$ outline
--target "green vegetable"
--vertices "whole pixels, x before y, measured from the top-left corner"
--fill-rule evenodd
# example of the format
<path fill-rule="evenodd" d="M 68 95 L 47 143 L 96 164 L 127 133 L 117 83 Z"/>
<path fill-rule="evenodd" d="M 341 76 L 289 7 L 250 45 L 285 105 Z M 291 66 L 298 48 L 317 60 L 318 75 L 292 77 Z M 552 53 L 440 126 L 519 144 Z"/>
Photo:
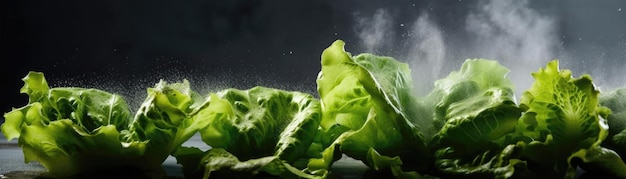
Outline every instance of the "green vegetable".
<path fill-rule="evenodd" d="M 148 97 L 133 119 L 126 103 L 120 96 L 95 89 L 71 88 L 49 88 L 42 73 L 32 72 L 23 79 L 25 84 L 21 91 L 29 96 L 29 102 L 26 106 L 16 109 L 4 115 L 6 121 L 2 126 L 2 131 L 9 141 L 18 137 L 18 145 L 23 148 L 25 162 L 37 161 L 46 168 L 51 176 L 61 177 L 94 172 L 108 172 L 117 170 L 121 168 L 134 168 L 138 169 L 147 176 L 158 177 L 166 175 L 161 165 L 168 155 L 189 138 L 197 131 L 195 121 L 189 121 L 187 113 L 192 102 L 189 93 L 188 82 L 177 84 L 168 84 L 162 81 L 153 88 L 148 89 Z"/>
<path fill-rule="evenodd" d="M 626 88 L 622 88 L 600 95 L 600 104 L 607 107 L 611 110 L 611 114 L 607 118 L 607 122 L 609 126 L 609 132 L 607 137 L 601 145 L 608 149 L 596 147 L 589 151 L 590 155 L 581 151 L 581 155 L 585 154 L 591 157 L 585 157 L 587 158 L 591 158 L 594 160 L 590 161 L 584 161 L 583 165 L 587 164 L 590 167 L 594 168 L 594 170 L 604 173 L 614 173 L 614 175 L 620 176 L 626 178 L 626 167 L 624 167 L 624 158 L 620 158 L 620 156 L 626 156 Z"/>
<path fill-rule="evenodd" d="M 455 177 L 466 176 L 497 178 L 506 178 L 514 175 L 516 167 L 524 168 L 525 162 L 515 158 L 517 147 L 504 143 L 503 137 L 507 134 L 513 132 L 521 113 L 514 100 L 513 84 L 506 76 L 509 70 L 495 61 L 482 59 L 472 59 L 465 61 L 460 71 L 453 72 L 446 78 L 436 81 L 434 90 L 429 95 L 426 103 L 431 105 L 434 112 L 435 123 L 443 125 L 430 144 L 436 151 L 436 167 L 441 176 Z"/>
<path fill-rule="evenodd" d="M 341 153 L 361 161 L 375 169 L 401 168 L 399 165 L 410 166 L 411 170 L 425 171 L 431 163 L 431 157 L 419 132 L 419 128 L 411 121 L 422 121 L 416 118 L 420 116 L 419 105 L 413 95 L 412 86 L 413 86 L 408 65 L 397 61 L 390 57 L 383 57 L 370 54 L 362 54 L 354 57 L 344 51 L 344 41 L 336 41 L 322 53 L 322 69 L 317 79 L 318 89 L 322 104 L 322 118 L 319 135 L 319 142 L 325 148 L 320 157 L 310 160 L 307 170 L 314 171 L 325 171 L 329 169 L 334 161 L 339 159 Z M 377 161 L 381 157 L 400 157 L 393 162 L 382 164 Z M 427 129 L 431 123 L 427 122 L 420 127 Z M 401 174 L 396 170 L 396 174 Z"/>
<path fill-rule="evenodd" d="M 365 53 L 354 56 L 344 50 L 344 41 L 338 40 L 322 52 L 321 70 L 316 81 L 320 100 L 304 93 L 257 86 L 248 90 L 226 89 L 203 97 L 192 91 L 188 81 L 170 84 L 162 81 L 147 90 L 148 95 L 136 113 L 131 113 L 125 101 L 118 95 L 99 90 L 73 87 L 50 88 L 42 73 L 31 72 L 23 80 L 25 84 L 21 91 L 30 97 L 27 105 L 4 114 L 5 121 L 0 128 L 8 140 L 17 139 L 24 152 L 25 162 L 40 162 L 52 177 L 89 177 L 95 174 L 133 172 L 153 178 L 163 177 L 165 173 L 161 166 L 168 155 L 174 155 L 186 178 L 230 177 L 241 178 L 275 176 L 286 178 L 327 178 L 333 171 L 332 164 L 345 155 L 361 161 L 375 172 L 387 173 L 399 178 L 573 178 L 596 173 L 618 178 L 626 178 L 626 165 L 620 155 L 626 154 L 626 88 L 602 94 L 595 87 L 589 74 L 573 79 L 571 71 L 559 69 L 557 60 L 549 62 L 546 67 L 532 74 L 536 82 L 522 94 L 520 102 L 515 101 L 513 84 L 507 77 L 509 70 L 496 61 L 483 59 L 467 59 L 460 69 L 435 82 L 435 88 L 426 97 L 414 96 L 413 81 L 408 65 L 392 58 Z M 210 149 L 206 151 L 181 145 L 198 132 Z"/>
<path fill-rule="evenodd" d="M 536 81 L 529 90 L 524 93 L 521 99 L 520 107 L 525 110 L 516 128 L 516 137 L 527 144 L 521 152 L 522 158 L 536 165 L 536 172 L 548 174 L 552 177 L 565 178 L 573 178 L 576 174 L 576 167 L 581 167 L 586 170 L 606 169 L 618 176 L 625 177 L 626 168 L 613 151 L 608 152 L 599 146 L 608 134 L 608 126 L 603 117 L 609 114 L 610 110 L 599 105 L 598 98 L 599 91 L 595 89 L 591 79 L 587 74 L 579 78 L 573 78 L 570 70 L 559 70 L 558 61 L 554 60 L 548 63 L 546 67 L 532 74 Z M 607 168 L 609 162 L 613 167 Z M 598 159 L 612 159 L 602 161 Z"/>
<path fill-rule="evenodd" d="M 490 106 L 497 106 L 501 103 L 515 103 L 513 94 L 514 86 L 512 82 L 506 77 L 510 70 L 505 67 L 501 66 L 498 62 L 484 59 L 467 59 L 459 71 L 451 72 L 446 78 L 435 81 L 435 87 L 431 93 L 425 99 L 426 106 L 432 108 L 427 111 L 434 111 L 434 120 L 437 131 L 442 128 L 446 121 L 450 119 L 448 112 L 449 108 L 453 108 L 457 110 L 454 115 L 460 116 L 465 112 L 479 112 L 483 110 L 476 110 L 475 107 L 462 108 L 466 106 L 472 106 L 472 103 L 481 103 L 480 101 L 489 102 L 490 97 L 484 98 L 486 96 L 491 96 L 495 97 Z M 466 105 L 464 106 L 459 106 L 459 103 Z"/>
<path fill-rule="evenodd" d="M 608 138 L 604 140 L 602 145 L 614 150 L 621 156 L 626 155 L 626 88 L 622 88 L 613 91 L 609 93 L 604 93 L 600 95 L 600 104 L 609 108 L 612 112 L 607 118 L 607 122 L 609 126 L 609 131 Z"/>
<path fill-rule="evenodd" d="M 255 173 L 262 171 L 274 175 L 285 177 L 293 177 L 316 178 L 321 176 L 311 175 L 303 172 L 291 165 L 305 156 L 316 134 L 320 119 L 320 105 L 318 100 L 307 94 L 296 92 L 291 92 L 262 87 L 256 87 L 249 90 L 228 89 L 215 94 L 211 94 L 206 102 L 193 114 L 193 119 L 199 121 L 207 121 L 208 125 L 199 131 L 203 141 L 212 147 L 208 152 L 191 149 L 184 149 L 175 155 L 187 170 L 187 176 L 203 176 L 207 179 L 215 171 L 222 169 L 228 169 L 232 171 L 243 171 Z M 203 156 L 199 163 L 194 163 L 194 156 Z"/>

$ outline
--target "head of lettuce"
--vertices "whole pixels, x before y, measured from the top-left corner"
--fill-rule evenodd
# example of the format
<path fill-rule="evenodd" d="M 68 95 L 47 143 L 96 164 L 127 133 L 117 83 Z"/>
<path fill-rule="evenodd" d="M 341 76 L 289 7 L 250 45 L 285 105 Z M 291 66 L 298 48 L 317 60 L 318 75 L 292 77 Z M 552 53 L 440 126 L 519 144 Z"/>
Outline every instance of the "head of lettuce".
<path fill-rule="evenodd" d="M 169 84 L 163 81 L 148 89 L 147 97 L 137 112 L 133 116 L 126 102 L 121 96 L 96 89 L 74 88 L 50 88 L 43 74 L 38 72 L 30 72 L 23 80 L 25 84 L 20 91 L 28 95 L 30 101 L 24 107 L 14 109 L 4 115 L 5 122 L 1 127 L 2 132 L 8 140 L 18 139 L 18 144 L 23 150 L 25 162 L 38 162 L 48 170 L 48 175 L 55 177 L 64 177 L 87 173 L 94 174 L 112 172 L 130 171 L 154 178 L 165 176 L 165 172 L 161 166 L 164 160 L 179 146 L 198 130 L 194 126 L 204 126 L 193 123 L 188 116 L 191 111 L 192 101 L 188 82 Z"/>

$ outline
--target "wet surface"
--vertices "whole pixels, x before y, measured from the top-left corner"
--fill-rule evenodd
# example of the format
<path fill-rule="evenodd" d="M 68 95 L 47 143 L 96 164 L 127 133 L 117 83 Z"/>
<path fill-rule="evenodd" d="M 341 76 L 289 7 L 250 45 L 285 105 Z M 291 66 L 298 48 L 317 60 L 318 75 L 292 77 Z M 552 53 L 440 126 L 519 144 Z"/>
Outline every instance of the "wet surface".
<path fill-rule="evenodd" d="M 0 134 L 0 179 L 9 178 L 19 179 L 40 178 L 51 178 L 46 175 L 45 168 L 36 163 L 24 163 L 22 150 L 17 144 L 17 140 L 8 141 Z M 341 159 L 333 164 L 332 172 L 329 176 L 329 178 L 345 179 L 352 178 L 371 178 L 368 172 L 368 167 L 361 162 L 345 156 Z M 140 173 L 135 173 L 131 171 L 126 172 L 119 172 L 112 174 L 109 172 L 104 172 L 94 175 L 81 175 L 72 178 L 114 178 L 118 179 L 127 178 L 148 178 Z M 170 155 L 163 163 L 163 168 L 167 173 L 167 178 L 184 178 L 180 165 L 176 163 L 176 159 Z M 182 145 L 187 146 L 193 146 L 201 148 L 203 150 L 207 150 L 208 148 L 201 140 L 199 136 L 195 136 Z M 273 176 L 259 176 L 259 178 L 277 178 Z"/>

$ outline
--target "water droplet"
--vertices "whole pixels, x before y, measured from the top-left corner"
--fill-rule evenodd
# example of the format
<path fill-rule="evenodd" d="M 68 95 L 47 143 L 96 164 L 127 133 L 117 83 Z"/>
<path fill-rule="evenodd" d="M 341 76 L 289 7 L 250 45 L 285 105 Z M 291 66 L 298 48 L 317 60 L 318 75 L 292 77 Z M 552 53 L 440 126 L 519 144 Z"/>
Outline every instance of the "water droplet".
<path fill-rule="evenodd" d="M 113 49 L 114 52 L 117 52 L 117 49 Z"/>
<path fill-rule="evenodd" d="M 402 23 L 399 25 L 402 27 L 404 27 L 404 24 Z"/>
<path fill-rule="evenodd" d="M 334 35 L 337 36 L 338 34 L 339 33 L 335 32 Z"/>
<path fill-rule="evenodd" d="M 578 39 L 579 41 L 583 39 L 581 38 Z"/>
<path fill-rule="evenodd" d="M 293 54 L 291 50 L 289 53 L 289 54 Z"/>
<path fill-rule="evenodd" d="M 412 4 L 413 7 L 417 6 L 415 5 L 417 4 Z"/>
<path fill-rule="evenodd" d="M 618 11 L 621 12 L 622 10 L 622 8 L 618 8 Z"/>

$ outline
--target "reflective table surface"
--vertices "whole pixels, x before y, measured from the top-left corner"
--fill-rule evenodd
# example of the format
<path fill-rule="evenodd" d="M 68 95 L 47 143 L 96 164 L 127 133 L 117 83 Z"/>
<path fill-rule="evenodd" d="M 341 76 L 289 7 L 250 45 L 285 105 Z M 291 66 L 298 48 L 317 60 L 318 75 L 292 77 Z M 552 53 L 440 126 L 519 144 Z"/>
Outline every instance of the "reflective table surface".
<path fill-rule="evenodd" d="M 8 141 L 0 133 L 0 179 L 7 178 L 45 178 L 45 168 L 35 162 L 29 163 L 24 163 L 22 149 L 17 144 L 17 140 Z M 365 166 L 362 162 L 343 155 L 342 159 L 334 163 L 329 178 L 377 178 L 376 175 L 371 175 L 367 166 Z M 168 173 L 167 178 L 184 178 L 181 169 L 181 165 L 177 164 L 176 159 L 171 156 L 167 158 L 163 164 L 163 168 Z M 182 145 L 187 146 L 193 146 L 201 148 L 203 150 L 209 149 L 209 147 L 201 141 L 200 137 L 197 135 Z M 128 174 L 130 175 L 121 176 L 99 175 L 99 178 L 137 178 L 136 175 Z M 93 176 L 88 177 L 92 178 Z"/>

